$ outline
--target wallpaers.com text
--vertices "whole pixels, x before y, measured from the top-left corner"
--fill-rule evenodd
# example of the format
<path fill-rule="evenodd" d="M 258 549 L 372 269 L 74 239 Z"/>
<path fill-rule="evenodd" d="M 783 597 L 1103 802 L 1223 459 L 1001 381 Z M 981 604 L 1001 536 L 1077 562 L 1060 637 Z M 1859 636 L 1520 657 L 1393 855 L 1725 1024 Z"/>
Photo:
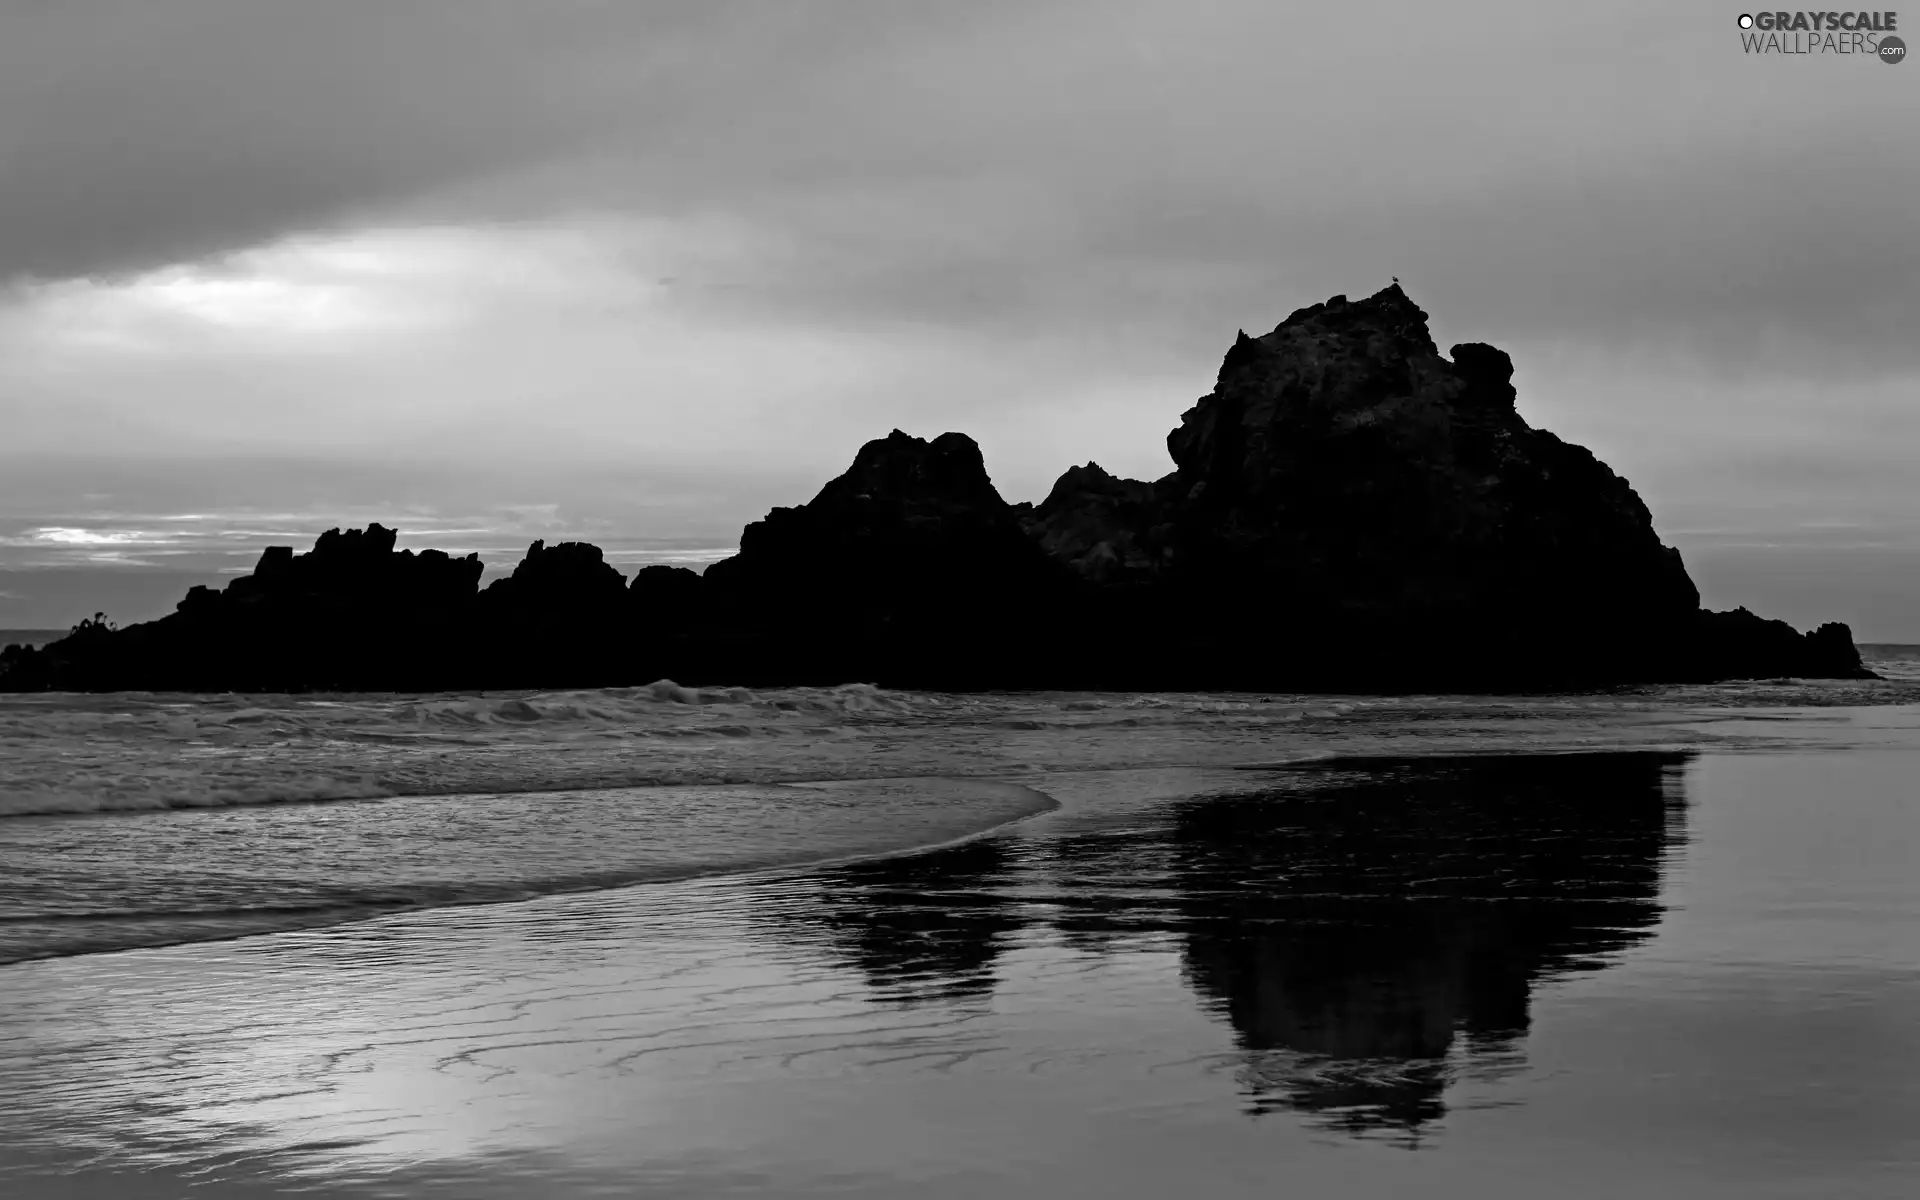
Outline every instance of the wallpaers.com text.
<path fill-rule="evenodd" d="M 1894 34 L 1898 27 L 1897 12 L 1779 12 L 1743 13 L 1738 19 L 1745 53 L 1781 55 L 1831 54 L 1862 55 L 1895 64 L 1905 58 L 1905 42 Z"/>

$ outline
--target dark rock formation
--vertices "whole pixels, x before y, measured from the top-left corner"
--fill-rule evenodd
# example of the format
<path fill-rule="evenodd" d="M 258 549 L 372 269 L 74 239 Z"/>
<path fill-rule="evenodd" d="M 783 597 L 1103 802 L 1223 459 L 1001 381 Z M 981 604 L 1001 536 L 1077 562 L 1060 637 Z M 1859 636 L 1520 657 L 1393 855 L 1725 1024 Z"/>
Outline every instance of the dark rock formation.
<path fill-rule="evenodd" d="M 0 661 L 0 688 L 444 688 L 632 683 L 668 675 L 691 682 L 836 683 L 854 679 L 921 687 L 1303 688 L 1349 690 L 1539 688 L 1782 675 L 1864 677 L 1848 629 L 1830 624 L 1808 635 L 1744 611 L 1705 614 L 1677 552 L 1662 544 L 1634 489 L 1586 450 L 1531 427 L 1518 415 L 1508 355 L 1475 342 L 1439 354 L 1418 308 L 1396 285 L 1357 303 L 1341 297 L 1300 310 L 1262 337 L 1238 336 L 1214 385 L 1167 439 L 1176 471 L 1155 483 L 1117 479 L 1094 464 L 1069 469 L 1039 506 L 1006 504 L 987 476 L 978 445 L 957 432 L 927 442 L 898 431 L 870 443 L 809 504 L 774 510 L 744 531 L 739 553 L 705 572 L 648 566 L 629 585 L 593 545 L 534 543 L 511 576 L 478 593 L 479 559 L 395 551 L 393 530 L 328 531 L 308 554 L 269 548 L 253 574 L 218 590 L 195 588 L 169 618 L 118 631 L 96 621 L 43 650 L 9 649 Z"/>
<path fill-rule="evenodd" d="M 1686 677 L 1699 680 L 1775 677 L 1832 678 L 1878 678 L 1863 667 L 1849 627 L 1842 623 L 1827 623 L 1803 635 L 1783 621 L 1764 619 L 1742 607 L 1730 612 L 1704 611 L 1694 614 L 1686 627 L 1686 640 L 1676 658 L 1686 666 Z"/>
<path fill-rule="evenodd" d="M 1027 528 L 1054 557 L 1095 579 L 1154 577 L 1157 648 L 1167 658 L 1201 665 L 1209 684 L 1259 687 L 1270 681 L 1325 687 L 1510 687 L 1716 677 L 1740 673 L 1850 675 L 1860 670 L 1844 625 L 1807 641 L 1779 622 L 1765 632 L 1725 614 L 1706 617 L 1677 551 L 1660 543 L 1647 508 L 1628 484 L 1586 450 L 1528 425 L 1516 412 L 1511 360 L 1497 348 L 1470 342 L 1440 356 L 1428 333 L 1426 315 L 1395 285 L 1361 302 L 1339 297 L 1298 311 L 1265 336 L 1240 335 L 1225 357 L 1215 389 L 1185 414 L 1167 442 L 1177 471 L 1152 485 L 1112 478 L 1092 467 L 1071 469 L 1027 521 Z"/>
<path fill-rule="evenodd" d="M 536 539 L 510 576 L 493 581 L 481 595 L 483 611 L 494 613 L 503 619 L 538 620 L 593 610 L 615 611 L 624 606 L 628 581 L 605 560 L 601 549 L 588 543 L 566 542 L 550 547 Z"/>
<path fill-rule="evenodd" d="M 1070 567 L 1081 578 L 1100 584 L 1147 583 L 1159 577 L 1173 552 L 1162 516 L 1164 507 L 1153 484 L 1116 478 L 1091 461 L 1083 467 L 1069 467 L 1039 506 L 1017 505 L 1023 529 L 1050 556 Z"/>
<path fill-rule="evenodd" d="M 1205 596 L 1261 597 L 1280 620 L 1346 644 L 1346 657 L 1364 659 L 1369 673 L 1503 676 L 1553 643 L 1554 671 L 1617 670 L 1617 655 L 1665 657 L 1664 631 L 1698 608 L 1698 596 L 1675 551 L 1660 544 L 1647 509 L 1628 484 L 1585 450 L 1529 427 L 1517 413 L 1508 356 L 1483 344 L 1455 346 L 1451 363 L 1436 352 L 1422 311 L 1395 285 L 1364 301 L 1333 300 L 1298 311 L 1265 337 L 1239 339 L 1225 358 L 1215 390 L 1187 413 L 1167 442 L 1178 471 L 1163 484 L 1172 502 L 1183 582 Z"/>
<path fill-rule="evenodd" d="M 657 564 L 640 567 L 630 584 L 630 602 L 639 619 L 669 624 L 689 623 L 697 619 L 704 594 L 704 576 L 690 569 Z"/>
<path fill-rule="evenodd" d="M 219 589 L 195 586 L 168 617 L 116 631 L 95 623 L 38 652 L 14 656 L 0 686 L 214 690 L 417 690 L 568 682 L 584 674 L 606 683 L 625 672 L 604 673 L 598 665 L 623 663 L 629 648 L 626 581 L 592 545 L 534 543 L 511 575 L 478 592 L 483 566 L 477 554 L 454 558 L 439 550 L 395 551 L 396 532 L 375 523 L 364 530 L 329 530 L 303 555 L 288 547 L 267 547 L 253 572 Z"/>
<path fill-rule="evenodd" d="M 221 593 L 205 587 L 194 587 L 176 609 L 182 613 L 213 612 L 279 602 L 350 608 L 363 606 L 386 611 L 395 606 L 437 608 L 460 603 L 472 595 L 482 570 L 477 554 L 456 560 L 440 550 L 394 551 L 397 532 L 376 523 L 363 530 L 330 530 L 320 535 L 312 551 L 297 556 L 291 547 L 268 547 L 251 575 L 236 578 Z"/>
<path fill-rule="evenodd" d="M 458 667 L 460 635 L 466 628 L 482 566 L 477 554 L 457 559 L 437 550 L 395 552 L 396 532 L 374 523 L 365 530 L 327 530 L 307 554 L 295 554 L 291 547 L 267 547 L 252 574 L 234 579 L 222 590 L 196 585 L 167 618 L 102 634 L 64 638 L 0 676 L 0 686 L 209 690 L 289 690 L 430 685 Z"/>
<path fill-rule="evenodd" d="M 928 442 L 895 430 L 889 437 L 866 443 L 847 472 L 828 483 L 812 501 L 798 508 L 776 508 L 743 531 L 740 553 L 709 568 L 707 582 L 752 605 L 769 588 L 780 588 L 787 604 L 817 610 L 836 622 L 873 620 L 922 622 L 943 617 L 926 606 L 949 611 L 1053 575 L 1048 559 L 1025 537 L 1014 512 L 989 481 L 978 445 L 964 435 L 950 432 Z"/>
<path fill-rule="evenodd" d="M 777 508 L 743 531 L 740 553 L 707 569 L 704 593 L 762 658 L 739 662 L 745 678 L 795 676 L 836 682 L 884 672 L 897 679 L 941 681 L 1005 679 L 1039 634 L 1034 625 L 1067 600 L 1071 580 L 1022 530 L 1016 512 L 991 485 L 977 443 L 957 432 L 926 441 L 897 430 L 862 447 L 848 471 L 827 484 L 811 502 L 797 508 Z"/>
<path fill-rule="evenodd" d="M 719 614 L 710 600 L 706 579 L 691 569 L 656 564 L 641 567 L 635 574 L 628 592 L 626 624 L 642 649 L 641 658 L 659 669 L 656 677 L 713 678 L 703 673 L 706 661 L 714 656 L 716 643 L 724 644 L 724 630 L 714 623 Z"/>
<path fill-rule="evenodd" d="M 1181 571 L 1200 587 L 1259 590 L 1290 610 L 1347 623 L 1511 625 L 1548 606 L 1591 634 L 1625 624 L 1670 619 L 1697 609 L 1698 596 L 1675 551 L 1660 544 L 1648 511 L 1630 486 L 1584 449 L 1529 427 L 1516 412 L 1509 357 L 1488 345 L 1455 346 L 1451 362 L 1439 355 L 1428 334 L 1425 314 L 1396 285 L 1362 302 L 1334 300 L 1299 311 L 1263 338 L 1241 337 L 1226 357 L 1216 389 L 1185 414 L 1167 442 L 1178 471 L 1162 485 L 1173 504 Z"/>
<path fill-rule="evenodd" d="M 478 597 L 473 620 L 483 652 L 492 660 L 490 679 L 566 684 L 578 680 L 606 681 L 625 677 L 616 664 L 627 655 L 632 631 L 627 620 L 627 579 L 605 560 L 601 548 L 587 543 L 566 542 L 550 546 L 535 540 L 509 576 L 493 581 Z"/>

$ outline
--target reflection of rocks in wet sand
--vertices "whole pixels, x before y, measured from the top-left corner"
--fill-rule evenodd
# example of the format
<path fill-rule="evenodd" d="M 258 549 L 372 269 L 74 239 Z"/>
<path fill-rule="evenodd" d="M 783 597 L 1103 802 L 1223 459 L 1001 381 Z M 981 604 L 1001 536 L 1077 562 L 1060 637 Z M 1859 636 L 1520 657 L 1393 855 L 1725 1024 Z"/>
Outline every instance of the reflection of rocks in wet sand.
<path fill-rule="evenodd" d="M 1682 810 L 1676 753 L 1614 754 L 1324 762 L 1286 771 L 1274 791 L 1203 801 L 1181 811 L 1175 832 L 1187 976 L 1204 998 L 1231 1023 L 1248 1060 L 1243 1076 L 1255 1111 L 1284 1107 L 1321 1115 L 1336 1128 L 1414 1128 L 1445 1113 L 1442 1092 L 1463 1064 L 1452 1057 L 1457 1033 L 1468 1034 L 1467 1070 L 1477 1058 L 1497 1062 L 1527 1027 L 1530 987 L 1553 973 L 1603 965 L 1595 958 L 1645 939 L 1659 918 L 1660 868 Z"/>
<path fill-rule="evenodd" d="M 803 896 L 782 915 L 824 943 L 835 956 L 858 968 L 886 999 L 913 1002 L 991 992 L 994 980 L 992 969 L 1007 936 L 1022 926 L 1004 889 L 1007 879 L 1007 849 L 998 842 L 984 839 L 921 855 L 857 863 L 821 872 L 817 893 Z"/>
<path fill-rule="evenodd" d="M 1247 775 L 1249 791 L 1195 798 L 1121 824 L 1072 826 L 1024 844 L 995 837 L 920 855 L 855 864 L 815 873 L 757 914 L 781 940 L 807 943 L 864 976 L 878 1000 L 932 1003 L 991 993 L 996 960 L 1026 927 L 1045 925 L 1074 951 L 1103 955 L 1133 939 L 1179 939 L 1185 976 L 1206 1006 L 1230 1023 L 1243 1059 L 1239 1071 L 1251 1111 L 1297 1110 L 1336 1130 L 1414 1132 L 1446 1113 L 1445 1091 L 1464 1073 L 1487 1078 L 1517 1066 L 1534 985 L 1555 974 L 1603 966 L 1607 955 L 1646 939 L 1659 919 L 1662 858 L 1680 835 L 1682 753 L 1643 753 L 1336 760 Z"/>

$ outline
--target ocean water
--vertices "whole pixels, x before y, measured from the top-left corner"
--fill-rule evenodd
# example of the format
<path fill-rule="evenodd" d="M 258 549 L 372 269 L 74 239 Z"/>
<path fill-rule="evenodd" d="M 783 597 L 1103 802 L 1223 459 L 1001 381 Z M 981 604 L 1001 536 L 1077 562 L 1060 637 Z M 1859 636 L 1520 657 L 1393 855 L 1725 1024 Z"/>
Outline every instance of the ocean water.
<path fill-rule="evenodd" d="M 1920 1177 L 1920 693 L 1912 676 L 1876 682 L 1779 681 L 1561 696 L 923 695 L 873 689 L 630 689 L 426 697 L 0 696 L 0 1021 L 0 1191 L 9 1196 L 1160 1195 L 1403 1195 L 1908 1196 Z"/>
<path fill-rule="evenodd" d="M 1908 644 L 1860 644 L 1859 649 L 1864 663 L 1888 680 L 1909 680 L 1920 679 L 1920 645 Z"/>
<path fill-rule="evenodd" d="M 1879 682 L 1785 681 L 1528 698 L 1056 693 L 965 695 L 890 692 L 867 685 L 793 689 L 687 688 L 668 681 L 619 690 L 415 696 L 0 695 L 0 962 L 333 924 L 395 909 L 463 904 L 885 853 L 965 837 L 1046 807 L 1031 778 L 1065 770 L 1242 766 L 1378 753 L 1445 753 L 1713 744 L 1724 711 L 1758 705 L 1774 710 L 1920 698 L 1920 678 Z"/>
<path fill-rule="evenodd" d="M 50 641 L 60 641 L 61 637 L 67 636 L 67 630 L 0 630 L 0 647 L 11 645 L 45 645 Z"/>
<path fill-rule="evenodd" d="M 41 646 L 64 637 L 69 631 L 65 629 L 16 629 L 0 628 L 0 648 L 16 644 L 31 646 Z"/>

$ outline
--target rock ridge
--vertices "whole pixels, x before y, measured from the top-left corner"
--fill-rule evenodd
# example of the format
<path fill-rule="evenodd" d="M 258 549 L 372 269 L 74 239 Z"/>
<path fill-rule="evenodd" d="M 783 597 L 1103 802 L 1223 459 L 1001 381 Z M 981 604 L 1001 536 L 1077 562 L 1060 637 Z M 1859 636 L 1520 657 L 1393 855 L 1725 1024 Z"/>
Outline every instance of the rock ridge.
<path fill-rule="evenodd" d="M 956 431 L 926 441 L 897 429 L 869 443 L 806 504 L 775 508 L 743 531 L 738 553 L 701 573 L 655 564 L 626 577 L 589 543 L 532 544 L 512 573 L 481 590 L 479 557 L 396 550 L 393 529 L 328 530 L 306 554 L 269 547 L 251 576 L 190 592 L 171 616 L 119 630 L 93 621 L 51 646 L 0 653 L 0 689 L 378 690 L 627 684 L 658 678 L 748 684 L 871 682 L 931 688 L 1289 688 L 1352 691 L 1533 689 L 1788 675 L 1867 678 L 1845 624 L 1803 633 L 1745 611 L 1705 613 L 1677 550 L 1663 543 L 1639 494 L 1595 455 L 1523 420 L 1507 353 L 1475 341 L 1438 352 L 1424 311 L 1396 284 L 1357 301 L 1341 295 L 1297 310 L 1261 336 L 1238 333 L 1209 392 L 1184 411 L 1166 441 L 1174 470 L 1155 482 L 1120 479 L 1093 462 L 1068 468 L 1039 503 L 1008 504 L 990 480 L 979 445 Z"/>

